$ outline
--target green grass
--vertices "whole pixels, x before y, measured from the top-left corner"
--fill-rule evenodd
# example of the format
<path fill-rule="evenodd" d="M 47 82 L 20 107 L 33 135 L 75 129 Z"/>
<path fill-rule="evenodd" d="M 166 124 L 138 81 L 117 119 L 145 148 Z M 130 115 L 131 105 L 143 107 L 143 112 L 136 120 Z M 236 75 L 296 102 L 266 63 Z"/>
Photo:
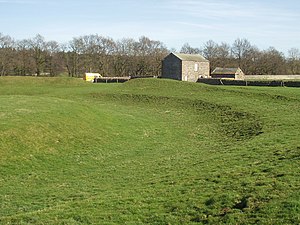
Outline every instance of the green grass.
<path fill-rule="evenodd" d="M 136 79 L 123 84 L 91 84 L 78 79 L 64 78 L 0 77 L 0 224 L 300 224 L 300 218 L 300 90 L 296 88 L 242 87 L 223 87 L 156 79 Z"/>

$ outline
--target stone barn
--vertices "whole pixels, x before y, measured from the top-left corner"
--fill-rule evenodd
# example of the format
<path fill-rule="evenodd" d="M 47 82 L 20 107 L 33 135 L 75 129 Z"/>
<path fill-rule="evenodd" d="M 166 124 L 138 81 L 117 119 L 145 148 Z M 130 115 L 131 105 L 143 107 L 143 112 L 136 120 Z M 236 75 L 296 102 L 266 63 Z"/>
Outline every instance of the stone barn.
<path fill-rule="evenodd" d="M 243 71 L 239 68 L 225 68 L 217 67 L 212 71 L 211 76 L 213 78 L 219 78 L 230 79 L 239 80 L 243 80 L 245 79 L 245 75 Z"/>
<path fill-rule="evenodd" d="M 208 78 L 210 73 L 210 65 L 209 61 L 204 58 L 203 56 L 196 54 L 185 54 L 175 53 L 171 53 L 163 59 L 162 64 L 162 78 L 166 78 L 184 81 L 196 82 L 199 78 Z"/>

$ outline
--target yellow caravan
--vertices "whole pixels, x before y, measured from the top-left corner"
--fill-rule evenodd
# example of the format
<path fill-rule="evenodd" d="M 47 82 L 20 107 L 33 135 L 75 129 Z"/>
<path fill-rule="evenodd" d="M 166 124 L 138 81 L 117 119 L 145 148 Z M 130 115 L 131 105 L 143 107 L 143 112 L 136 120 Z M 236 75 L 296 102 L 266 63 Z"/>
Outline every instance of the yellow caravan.
<path fill-rule="evenodd" d="M 95 77 L 96 78 L 103 77 L 98 73 L 85 73 L 84 78 L 83 76 L 83 80 L 90 81 L 90 82 L 94 82 Z"/>

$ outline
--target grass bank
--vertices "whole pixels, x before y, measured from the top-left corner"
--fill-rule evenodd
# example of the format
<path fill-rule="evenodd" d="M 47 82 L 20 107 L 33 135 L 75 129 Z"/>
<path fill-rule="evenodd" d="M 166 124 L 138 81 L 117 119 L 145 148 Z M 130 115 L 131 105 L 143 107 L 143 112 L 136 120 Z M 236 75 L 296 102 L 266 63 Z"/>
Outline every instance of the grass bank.
<path fill-rule="evenodd" d="M 238 87 L 223 87 L 155 79 L 132 80 L 123 84 L 90 84 L 78 79 L 60 78 L 37 78 L 3 77 L 0 81 L 0 223 L 5 224 L 189 224 L 295 224 L 300 222 L 299 168 L 300 150 L 299 89 L 290 88 Z"/>

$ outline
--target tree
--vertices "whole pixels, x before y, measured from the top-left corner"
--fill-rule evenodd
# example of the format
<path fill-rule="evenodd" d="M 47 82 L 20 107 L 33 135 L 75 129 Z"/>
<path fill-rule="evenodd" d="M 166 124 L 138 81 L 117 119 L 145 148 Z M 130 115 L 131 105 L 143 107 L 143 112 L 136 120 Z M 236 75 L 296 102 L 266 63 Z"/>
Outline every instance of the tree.
<path fill-rule="evenodd" d="M 117 76 L 114 72 L 113 63 L 114 57 L 112 57 L 116 54 L 117 50 L 117 47 L 115 41 L 111 38 L 97 35 L 96 38 L 96 43 L 95 48 L 96 46 L 96 52 L 94 52 L 94 55 L 93 60 L 94 58 L 93 64 L 101 74 L 109 76 Z"/>
<path fill-rule="evenodd" d="M 235 40 L 232 46 L 231 51 L 234 58 L 237 59 L 238 63 L 238 66 L 242 68 L 244 66 L 243 64 L 243 60 L 247 58 L 247 56 L 250 52 L 252 48 L 252 46 L 248 40 L 246 39 L 241 39 L 239 38 Z"/>
<path fill-rule="evenodd" d="M 40 76 L 44 69 L 46 60 L 46 43 L 44 39 L 44 37 L 39 34 L 38 34 L 33 38 L 28 40 L 31 52 L 31 56 L 33 57 L 35 63 L 36 71 L 36 76 Z"/>
<path fill-rule="evenodd" d="M 104 37 L 97 34 L 81 36 L 74 38 L 66 44 L 62 45 L 55 41 L 47 41 L 39 34 L 30 39 L 16 40 L 7 35 L 0 34 L 0 76 L 7 75 L 30 75 L 34 74 L 38 76 L 48 74 L 51 76 L 55 76 L 62 72 L 67 71 L 69 75 L 79 77 L 85 72 L 98 72 L 105 76 L 142 76 L 146 75 L 159 76 L 161 72 L 161 62 L 164 57 L 172 51 L 176 50 L 167 49 L 162 42 L 143 36 L 136 40 L 128 38 L 115 41 L 109 37 Z M 202 53 L 204 57 L 210 61 L 211 69 L 217 67 L 241 67 L 246 74 L 300 74 L 300 50 L 296 48 L 290 49 L 287 57 L 272 47 L 263 51 L 254 46 L 246 39 L 241 39 L 237 38 L 231 46 L 223 41 L 220 45 L 212 40 L 207 41 L 201 48 L 193 48 L 187 42 L 183 45 L 180 51 L 181 53 L 196 54 Z"/>
<path fill-rule="evenodd" d="M 97 35 L 88 35 L 82 36 L 73 40 L 72 47 L 73 49 L 77 48 L 77 53 L 81 64 L 79 65 L 81 66 L 80 70 L 86 72 L 98 72 L 104 75 L 110 75 L 112 71 L 111 70 L 111 60 L 112 56 L 116 50 L 116 45 L 113 39 L 100 36 L 96 34 Z"/>
<path fill-rule="evenodd" d="M 17 41 L 16 46 L 16 52 L 17 50 L 15 65 L 14 70 L 17 75 L 21 75 L 24 76 L 29 74 L 31 75 L 35 73 L 35 64 L 33 59 L 31 56 L 32 53 L 31 53 L 29 40 L 25 39 L 23 40 Z"/>
<path fill-rule="evenodd" d="M 116 54 L 114 54 L 113 66 L 114 70 L 114 74 L 118 76 L 126 76 L 130 75 L 130 71 L 131 67 L 133 64 L 133 60 L 132 60 L 135 55 L 135 40 L 130 38 L 125 38 L 116 42 Z"/>
<path fill-rule="evenodd" d="M 218 45 L 212 40 L 210 40 L 205 43 L 203 48 L 202 51 L 203 56 L 210 61 L 213 59 L 217 58 L 218 49 Z"/>
<path fill-rule="evenodd" d="M 232 61 L 232 59 L 230 53 L 230 45 L 226 43 L 222 42 L 220 45 L 216 45 L 215 48 L 216 53 L 213 53 L 214 56 L 214 54 L 216 55 L 215 64 L 219 66 L 220 67 L 232 67 L 232 65 L 230 65 Z"/>
<path fill-rule="evenodd" d="M 50 76 L 54 76 L 63 71 L 63 67 L 62 58 L 60 52 L 61 51 L 59 43 L 55 41 L 50 41 L 46 43 L 46 67 L 49 72 Z"/>
<path fill-rule="evenodd" d="M 202 51 L 198 48 L 194 48 L 189 45 L 189 43 L 185 43 L 182 47 L 180 51 L 180 53 L 191 54 L 200 54 L 201 52 Z"/>
<path fill-rule="evenodd" d="M 262 51 L 260 62 L 260 69 L 261 69 L 260 73 L 263 74 L 275 75 L 282 74 L 286 74 L 286 64 L 285 59 L 283 53 L 280 52 L 273 47 L 270 47 L 270 48 L 264 51 Z"/>
<path fill-rule="evenodd" d="M 248 50 L 247 56 L 248 57 L 243 60 L 243 68 L 245 73 L 249 75 L 257 75 L 262 74 L 261 69 L 262 71 L 262 66 L 263 54 L 259 49 L 253 46 L 252 47 L 249 51 Z"/>
<path fill-rule="evenodd" d="M 210 70 L 212 70 L 217 66 L 219 66 L 218 61 L 218 44 L 212 40 L 210 40 L 205 43 L 202 49 L 202 53 L 205 58 L 210 61 Z"/>
<path fill-rule="evenodd" d="M 290 72 L 290 73 L 295 74 L 300 74 L 300 50 L 296 48 L 290 48 L 292 49 L 288 50 L 288 59 L 287 57 L 288 68 Z"/>
<path fill-rule="evenodd" d="M 166 54 L 167 50 L 163 43 L 159 41 L 151 40 L 148 38 L 144 36 L 143 36 L 139 38 L 139 41 L 134 43 L 134 55 L 133 59 L 132 64 L 134 70 L 130 73 L 133 75 L 139 76 L 150 75 L 160 75 L 161 69 L 161 61 Z"/>
<path fill-rule="evenodd" d="M 14 46 L 14 41 L 11 37 L 7 35 L 2 35 L 4 34 L 0 33 L 0 76 L 3 76 L 9 73 L 10 70 L 12 70 L 12 64 L 14 52 L 13 50 Z"/>
<path fill-rule="evenodd" d="M 83 55 L 83 48 L 82 43 L 79 38 L 74 38 L 67 44 L 62 46 L 64 58 L 65 58 L 65 65 L 67 69 L 69 76 L 74 77 L 78 77 L 80 72 L 80 55 Z"/>

